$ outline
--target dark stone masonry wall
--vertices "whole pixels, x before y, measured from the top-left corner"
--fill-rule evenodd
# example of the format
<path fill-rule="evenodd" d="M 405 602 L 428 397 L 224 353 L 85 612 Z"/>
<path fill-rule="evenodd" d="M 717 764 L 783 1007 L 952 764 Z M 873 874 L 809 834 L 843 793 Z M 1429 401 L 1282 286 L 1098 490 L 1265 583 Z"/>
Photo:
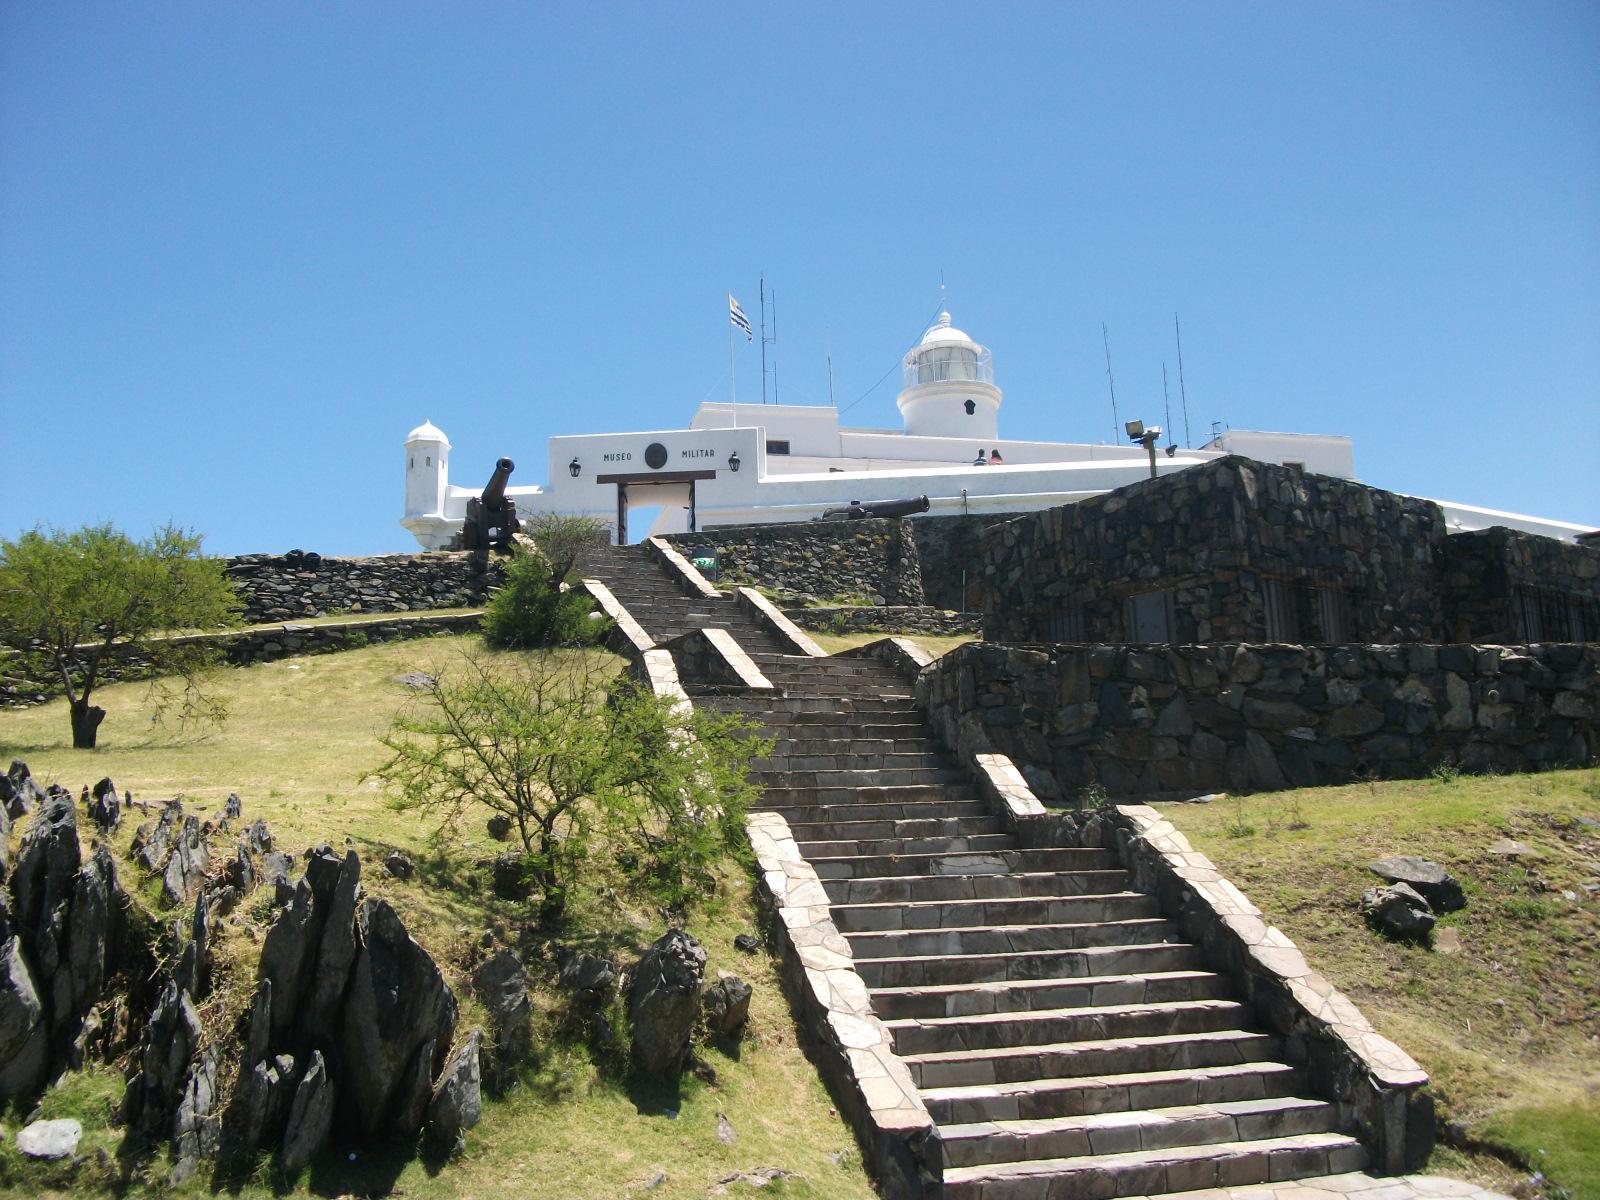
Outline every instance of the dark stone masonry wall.
<path fill-rule="evenodd" d="M 315 625 L 286 624 L 278 627 L 224 632 L 183 638 L 185 642 L 208 641 L 218 646 L 227 665 L 240 666 L 303 655 L 327 653 L 380 643 L 477 630 L 482 621 L 479 614 L 422 615 Z M 43 702 L 60 693 L 59 685 L 44 690 L 23 686 L 5 674 L 5 661 L 0 659 L 0 707 L 23 707 Z M 101 683 L 148 678 L 151 674 L 147 659 L 125 653 L 101 666 Z"/>
<path fill-rule="evenodd" d="M 1447 638 L 1508 643 L 1531 641 L 1600 641 L 1600 545 L 1575 544 L 1495 526 L 1486 530 L 1450 535 L 1445 541 L 1439 561 L 1439 576 L 1446 618 Z"/>
<path fill-rule="evenodd" d="M 1021 647 L 979 643 L 960 647 L 924 670 L 918 692 L 945 739 L 960 752 L 996 750 L 1012 757 L 1044 800 L 1072 799 L 1097 786 L 1112 798 L 1258 790 L 1340 783 L 1367 777 L 1420 777 L 1446 761 L 1467 770 L 1516 772 L 1591 764 L 1600 750 L 1595 717 L 1600 704 L 1600 645 L 1479 646 L 1470 644 L 1306 647 L 1282 645 L 1223 645 L 1150 648 L 1104 645 Z"/>
<path fill-rule="evenodd" d="M 1247 641 L 1281 637 L 1274 627 L 1287 621 L 1299 642 L 1384 642 L 1437 641 L 1444 627 L 1433 562 L 1447 532 L 1438 506 L 1358 484 L 1234 456 L 1073 504 L 1011 519 L 987 530 L 984 540 L 986 634 L 991 640 L 1020 642 Z M 1136 636 L 1130 602 L 1141 595 L 1153 599 L 1155 624 L 1170 624 L 1170 638 Z M 1318 622 L 1337 625 L 1329 636 Z"/>
<path fill-rule="evenodd" d="M 227 559 L 227 572 L 245 606 L 243 616 L 246 623 L 262 623 L 342 613 L 399 612 L 482 605 L 487 600 L 489 587 L 499 583 L 500 567 L 492 560 L 487 564 L 468 553 L 432 553 L 322 559 L 316 568 L 298 567 L 278 556 L 256 554 Z"/>
<path fill-rule="evenodd" d="M 895 519 L 856 520 L 717 527 L 694 534 L 674 534 L 664 538 L 688 558 L 698 545 L 716 548 L 721 586 L 745 582 L 791 595 L 822 599 L 851 595 L 876 605 L 919 605 L 925 602 L 916 540 L 903 521 Z"/>
<path fill-rule="evenodd" d="M 985 529 L 1009 519 L 1013 514 L 986 514 L 961 516 L 922 516 L 911 518 L 911 527 L 916 540 L 922 569 L 923 587 L 927 603 L 945 609 L 974 613 L 984 610 L 984 572 L 983 537 Z"/>

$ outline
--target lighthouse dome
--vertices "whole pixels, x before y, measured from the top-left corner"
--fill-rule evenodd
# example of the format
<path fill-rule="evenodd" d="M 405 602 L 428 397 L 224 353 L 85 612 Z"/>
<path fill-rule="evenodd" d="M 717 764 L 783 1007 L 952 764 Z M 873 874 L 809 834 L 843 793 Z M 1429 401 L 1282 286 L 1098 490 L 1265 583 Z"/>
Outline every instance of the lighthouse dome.
<path fill-rule="evenodd" d="M 994 385 L 991 352 L 953 324 L 948 311 L 942 311 L 903 360 L 903 388 L 896 400 L 908 435 L 970 438 L 991 441 L 997 436 L 997 417 L 1002 392 Z"/>

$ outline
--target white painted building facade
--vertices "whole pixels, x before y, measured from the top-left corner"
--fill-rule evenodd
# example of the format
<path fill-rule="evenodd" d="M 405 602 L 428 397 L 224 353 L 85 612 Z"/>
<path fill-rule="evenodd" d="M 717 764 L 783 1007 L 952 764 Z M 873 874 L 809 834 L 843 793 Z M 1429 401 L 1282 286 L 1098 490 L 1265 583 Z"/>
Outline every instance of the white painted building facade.
<path fill-rule="evenodd" d="M 545 485 L 507 487 L 521 515 L 549 512 L 596 517 L 624 539 L 717 526 L 809 520 L 850 503 L 929 496 L 929 515 L 1006 514 L 1052 507 L 1092 497 L 1150 476 L 1150 460 L 1143 446 L 1007 440 L 998 434 L 1002 391 L 995 385 L 991 354 L 941 315 L 904 358 L 900 431 L 844 427 L 835 407 L 703 403 L 686 428 L 550 438 Z M 490 471 L 460 487 L 449 480 L 450 443 L 443 432 L 427 421 L 406 438 L 405 526 L 425 549 L 444 548 L 462 525 L 468 500 L 482 489 Z M 1163 475 L 1228 454 L 1236 454 L 1354 480 L 1352 440 L 1336 435 L 1227 431 L 1199 449 L 1158 450 L 1154 468 Z M 1439 501 L 1452 530 L 1463 531 L 1498 525 L 1570 540 L 1588 527 Z M 629 525 L 630 510 L 660 507 L 649 531 Z"/>

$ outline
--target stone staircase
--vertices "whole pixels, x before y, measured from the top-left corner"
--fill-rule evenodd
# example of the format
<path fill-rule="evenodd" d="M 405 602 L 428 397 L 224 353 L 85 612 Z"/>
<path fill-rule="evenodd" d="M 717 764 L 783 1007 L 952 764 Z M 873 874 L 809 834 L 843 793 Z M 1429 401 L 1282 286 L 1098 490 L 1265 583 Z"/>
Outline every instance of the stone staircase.
<path fill-rule="evenodd" d="M 784 653 L 776 638 L 730 599 L 689 598 L 638 548 L 610 548 L 588 565 L 658 643 L 698 627 L 722 626 L 739 641 L 781 695 L 686 687 L 702 703 L 758 721 L 776 741 L 771 756 L 753 766 L 765 794 L 759 807 L 781 813 L 819 879 L 872 1000 L 940 1133 L 944 1196 L 952 1200 L 1091 1200 L 1253 1184 L 1361 1170 L 1369 1160 L 1342 1106 L 1317 1098 L 1301 1070 L 1287 1063 L 1280 1038 L 1258 1030 L 1251 1010 L 1159 911 L 1155 897 L 1134 891 L 1114 852 L 1096 848 L 1024 848 L 1002 828 L 963 767 L 941 749 L 902 676 L 874 658 L 811 658 Z"/>

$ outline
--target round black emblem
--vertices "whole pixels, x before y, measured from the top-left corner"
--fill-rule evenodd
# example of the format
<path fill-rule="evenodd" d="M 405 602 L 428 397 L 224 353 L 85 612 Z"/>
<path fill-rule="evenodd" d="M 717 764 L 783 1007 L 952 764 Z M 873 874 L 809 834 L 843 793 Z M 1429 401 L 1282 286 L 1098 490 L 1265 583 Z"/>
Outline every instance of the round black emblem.
<path fill-rule="evenodd" d="M 659 443 L 652 443 L 646 449 L 644 455 L 646 464 L 653 469 L 658 469 L 666 464 L 668 457 L 668 452 L 665 446 Z"/>

